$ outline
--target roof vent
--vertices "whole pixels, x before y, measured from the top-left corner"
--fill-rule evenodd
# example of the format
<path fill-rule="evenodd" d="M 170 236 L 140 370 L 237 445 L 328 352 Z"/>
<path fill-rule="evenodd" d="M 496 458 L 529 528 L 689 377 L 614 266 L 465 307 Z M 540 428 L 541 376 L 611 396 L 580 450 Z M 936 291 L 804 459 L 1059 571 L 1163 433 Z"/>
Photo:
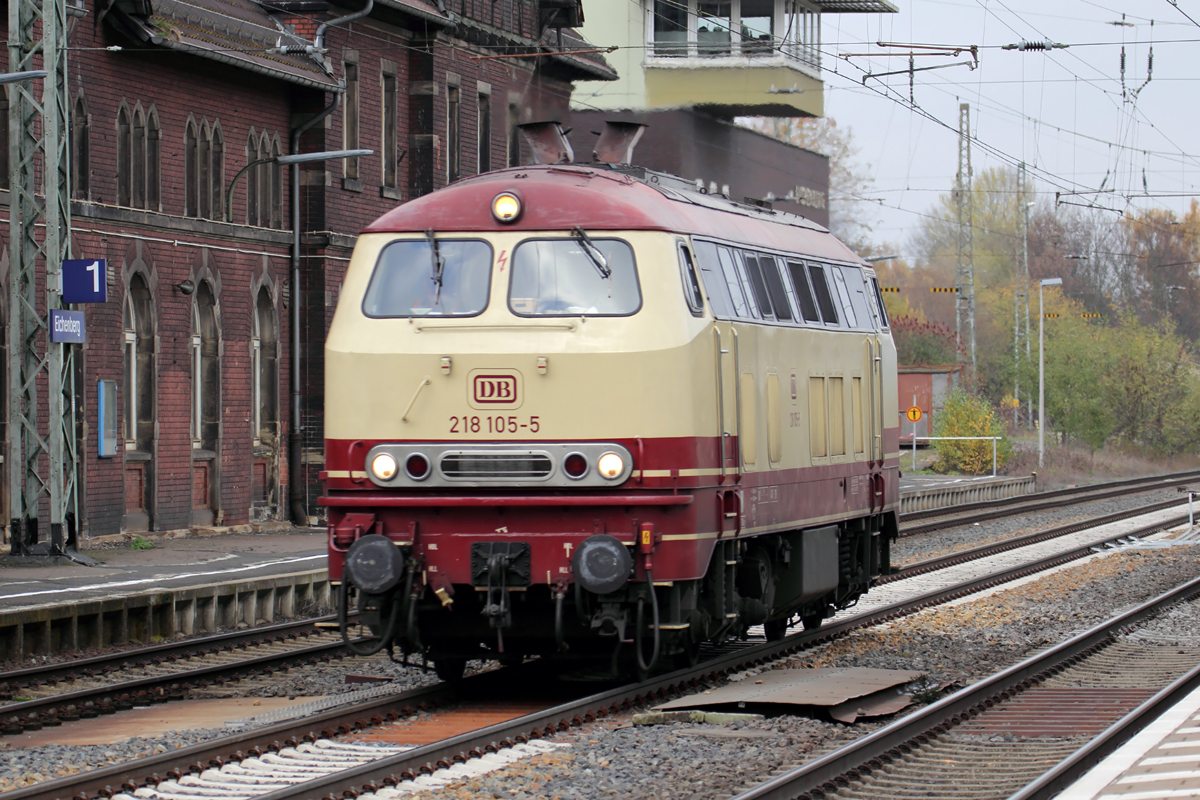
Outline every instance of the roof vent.
<path fill-rule="evenodd" d="M 537 122 L 518 125 L 531 148 L 535 162 L 539 164 L 555 164 L 572 163 L 574 159 L 573 151 L 560 122 Z"/>
<path fill-rule="evenodd" d="M 593 156 L 594 161 L 616 164 L 631 164 L 634 150 L 644 131 L 647 126 L 641 123 L 614 121 L 606 121 L 604 129 L 597 143 Z"/>

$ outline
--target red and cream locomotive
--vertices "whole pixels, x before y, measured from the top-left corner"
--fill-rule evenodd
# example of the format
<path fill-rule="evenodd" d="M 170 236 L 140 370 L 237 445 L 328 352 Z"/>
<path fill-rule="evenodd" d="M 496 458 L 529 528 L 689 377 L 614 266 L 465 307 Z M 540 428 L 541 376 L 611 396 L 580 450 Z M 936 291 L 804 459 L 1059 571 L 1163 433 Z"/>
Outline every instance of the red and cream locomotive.
<path fill-rule="evenodd" d="M 743 635 L 749 626 L 763 624 L 768 638 L 780 638 L 797 618 L 808 628 L 856 600 L 889 564 L 889 545 L 897 533 L 899 454 L 896 374 L 895 350 L 873 271 L 826 230 L 801 218 L 707 194 L 673 176 L 599 162 L 521 167 L 477 176 L 400 206 L 367 227 L 356 244 L 326 345 L 326 492 L 330 578 L 341 586 L 342 611 L 356 604 L 376 634 L 372 649 L 393 645 L 430 657 L 443 679 L 460 676 L 467 658 L 554 656 L 648 671 L 668 657 L 694 657 L 701 642 Z"/>

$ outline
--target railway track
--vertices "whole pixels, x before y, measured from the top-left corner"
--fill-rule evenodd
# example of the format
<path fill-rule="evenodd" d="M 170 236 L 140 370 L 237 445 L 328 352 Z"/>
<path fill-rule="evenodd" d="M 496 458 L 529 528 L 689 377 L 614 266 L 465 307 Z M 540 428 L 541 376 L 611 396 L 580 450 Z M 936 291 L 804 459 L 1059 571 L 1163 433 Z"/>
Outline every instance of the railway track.
<path fill-rule="evenodd" d="M 7 735 L 162 702 L 186 698 L 191 691 L 240 682 L 244 678 L 269 677 L 297 666 L 325 663 L 344 657 L 344 647 L 338 632 L 321 628 L 333 620 L 332 616 L 237 631 L 33 668 L 0 673 L 0 698 L 8 701 L 0 705 L 0 734 Z M 141 673 L 131 680 L 128 673 Z"/>
<path fill-rule="evenodd" d="M 943 584 L 929 588 L 934 576 L 925 575 L 879 588 L 889 596 L 867 607 L 846 611 L 817 631 L 799 632 L 779 642 L 760 644 L 743 643 L 697 666 L 583 697 L 569 698 L 558 704 L 422 746 L 403 750 L 348 751 L 327 743 L 341 735 L 358 733 L 430 708 L 511 691 L 511 682 L 521 673 L 538 682 L 537 672 L 516 673 L 510 668 L 468 678 L 456 687 L 440 684 L 321 713 L 301 720 L 284 722 L 183 749 L 7 793 L 10 800 L 52 800 L 103 796 L 174 797 L 254 797 L 258 800 L 356 797 L 394 785 L 541 739 L 623 710 L 689 693 L 733 673 L 763 664 L 850 632 L 1067 563 L 1093 552 L 1093 548 L 1129 535 L 1126 531 L 1105 537 L 1074 535 L 1088 540 L 1064 544 L 1057 551 L 989 570 L 963 564 L 946 568 Z M 1138 530 L 1162 529 L 1186 517 L 1158 511 L 1159 518 Z M 257 790 L 239 778 L 258 778 Z M 282 772 L 305 781 L 284 782 Z M 1013 559 L 1013 554 L 999 554 L 991 559 Z M 148 787 L 162 786 L 161 793 Z"/>
<path fill-rule="evenodd" d="M 1126 640 L 1122 632 L 1155 616 L 1174 605 L 1200 596 L 1200 577 L 1110 619 L 1058 645 L 892 723 L 859 740 L 737 795 L 734 800 L 793 800 L 797 798 L 822 798 L 889 800 L 914 797 L 963 799 L 1009 797 L 1013 800 L 1047 800 L 1084 773 L 1156 717 L 1200 685 L 1199 649 L 1183 652 L 1176 646 L 1149 649 Z"/>
<path fill-rule="evenodd" d="M 900 534 L 903 538 L 953 527 L 965 526 L 1001 518 L 1126 496 L 1174 487 L 1189 481 L 1200 480 L 1200 471 L 1186 471 L 1171 474 L 1048 491 L 1024 496 L 914 512 L 900 516 Z"/>

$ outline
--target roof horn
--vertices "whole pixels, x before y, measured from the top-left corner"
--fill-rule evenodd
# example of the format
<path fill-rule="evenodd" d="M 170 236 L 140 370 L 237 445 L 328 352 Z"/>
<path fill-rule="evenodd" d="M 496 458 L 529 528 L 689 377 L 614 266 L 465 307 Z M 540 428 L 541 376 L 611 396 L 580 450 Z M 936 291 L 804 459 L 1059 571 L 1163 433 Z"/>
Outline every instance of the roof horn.
<path fill-rule="evenodd" d="M 647 125 L 634 122 L 606 121 L 593 155 L 594 160 L 612 164 L 631 164 L 634 150 Z"/>
<path fill-rule="evenodd" d="M 574 159 L 573 150 L 560 123 L 551 121 L 545 122 L 524 123 L 518 126 L 531 148 L 534 159 L 537 164 L 555 164 L 572 163 Z"/>

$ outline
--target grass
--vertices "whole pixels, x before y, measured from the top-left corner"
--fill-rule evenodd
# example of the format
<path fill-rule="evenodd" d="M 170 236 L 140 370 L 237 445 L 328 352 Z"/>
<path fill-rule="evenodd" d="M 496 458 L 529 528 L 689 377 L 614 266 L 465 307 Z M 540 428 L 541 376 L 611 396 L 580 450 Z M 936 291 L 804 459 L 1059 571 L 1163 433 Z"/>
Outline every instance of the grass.
<path fill-rule="evenodd" d="M 136 536 L 129 542 L 129 549 L 134 550 L 147 550 L 154 549 L 156 546 L 154 542 L 140 536 Z"/>

